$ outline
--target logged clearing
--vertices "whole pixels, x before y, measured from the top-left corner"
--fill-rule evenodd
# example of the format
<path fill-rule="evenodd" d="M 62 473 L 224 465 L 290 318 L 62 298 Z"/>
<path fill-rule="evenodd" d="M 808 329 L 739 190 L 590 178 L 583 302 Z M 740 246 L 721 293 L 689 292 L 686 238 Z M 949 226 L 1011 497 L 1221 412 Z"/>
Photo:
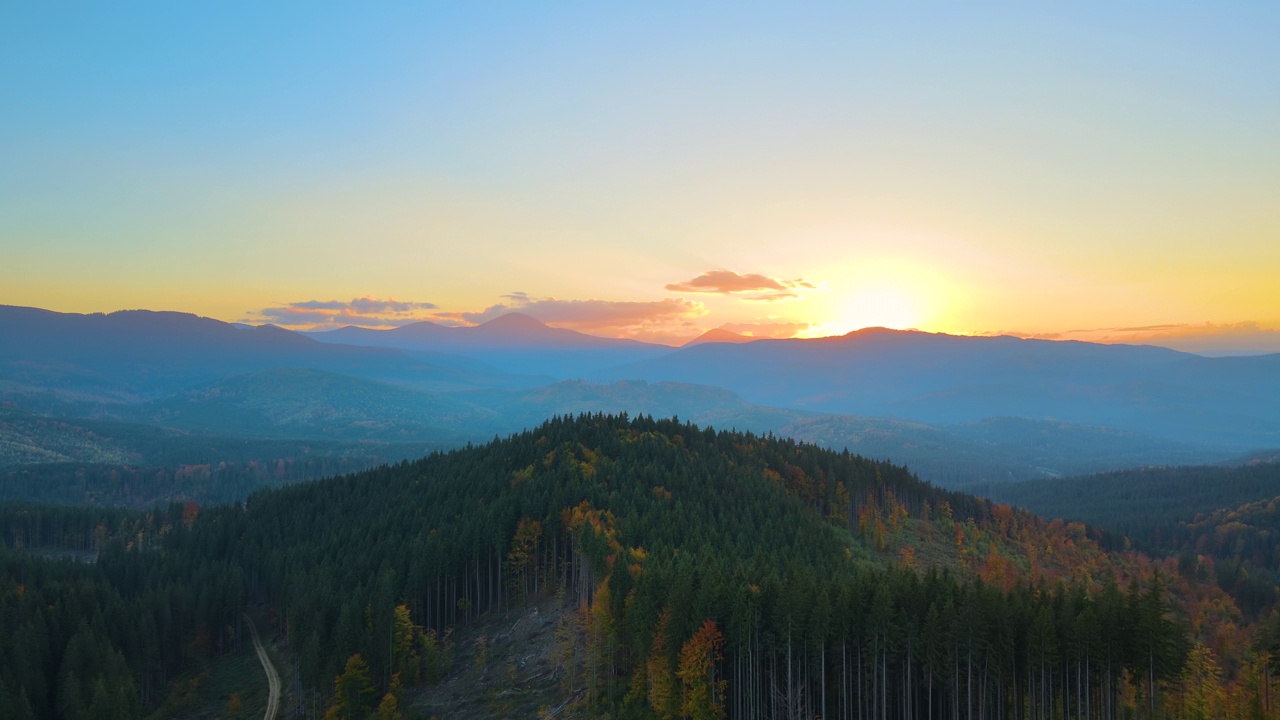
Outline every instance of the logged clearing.
<path fill-rule="evenodd" d="M 441 682 L 411 696 L 410 706 L 423 717 L 459 718 L 530 717 L 549 716 L 559 718 L 590 717 L 581 713 L 572 690 L 562 687 L 562 673 L 557 653 L 563 643 L 559 631 L 570 615 L 560 600 L 548 598 L 533 605 L 501 613 L 492 619 L 455 630 L 451 637 L 453 648 L 452 657 Z"/>

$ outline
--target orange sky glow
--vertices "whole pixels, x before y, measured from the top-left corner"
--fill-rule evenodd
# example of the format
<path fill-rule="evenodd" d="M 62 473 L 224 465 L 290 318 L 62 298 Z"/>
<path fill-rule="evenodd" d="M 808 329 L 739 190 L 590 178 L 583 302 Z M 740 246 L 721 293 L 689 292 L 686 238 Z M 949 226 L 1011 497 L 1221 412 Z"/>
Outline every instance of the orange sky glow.
<path fill-rule="evenodd" d="M 468 326 L 513 310 L 581 332 L 677 345 L 715 327 L 758 337 L 816 337 L 875 326 L 943 332 L 1158 344 L 1212 354 L 1280 352 L 1280 50 L 1280 8 L 1119 8 L 1100 2 L 1057 7 L 976 8 L 806 3 L 783 9 L 657 3 L 644 6 L 487 8 L 433 4 L 412 8 L 314 8 L 305 27 L 285 10 L 163 7 L 134 16 L 105 9 L 22 6 L 0 11 L 0 200 L 0 303 L 81 312 L 142 308 L 186 311 L 230 321 L 319 330 L 349 324 L 387 328 L 422 320 Z"/>

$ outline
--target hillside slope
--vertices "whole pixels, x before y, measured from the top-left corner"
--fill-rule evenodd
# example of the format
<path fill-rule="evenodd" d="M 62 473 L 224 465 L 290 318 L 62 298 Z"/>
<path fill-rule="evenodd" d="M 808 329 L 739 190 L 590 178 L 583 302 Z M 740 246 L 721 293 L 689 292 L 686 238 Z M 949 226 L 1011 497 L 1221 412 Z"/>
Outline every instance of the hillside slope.
<path fill-rule="evenodd" d="M 254 494 L 244 505 L 202 509 L 189 505 L 146 514 L 68 509 L 16 508 L 0 512 L 0 530 L 11 547 L 70 542 L 101 553 L 97 565 L 56 571 L 84 576 L 79 583 L 25 584 L 3 637 L 22 637 L 30 622 L 76 631 L 49 611 L 69 603 L 112 603 L 111 621 L 84 629 L 84 645 L 121 648 L 109 668 L 88 664 L 78 676 L 90 688 L 127 670 L 146 703 L 160 700 L 154 689 L 241 635 L 234 622 L 252 596 L 270 601 L 307 694 L 289 699 L 361 718 L 381 702 L 425 707 L 458 656 L 453 629 L 538 598 L 557 598 L 568 611 L 557 627 L 552 673 L 570 707 L 587 716 L 727 713 L 736 719 L 768 713 L 914 715 L 928 705 L 950 713 L 988 702 L 986 716 L 1012 717 L 1015 705 L 981 700 L 983 692 L 1025 698 L 1036 711 L 1104 702 L 1176 706 L 1186 689 L 1176 682 L 1189 646 L 1236 664 L 1243 641 L 1229 597 L 1171 576 L 1138 554 L 1105 553 L 1080 525 L 1054 523 L 921 482 L 901 467 L 784 440 L 701 429 L 689 423 L 597 416 L 558 419 L 504 440 L 363 473 Z M 0 676 L 34 683 L 47 666 L 30 653 L 4 652 Z M 18 598 L 17 578 L 39 576 L 40 559 L 6 559 L 11 570 L 0 576 L 0 597 Z M 54 707 L 47 676 L 30 701 L 38 712 Z M 471 663 L 485 662 L 488 638 L 469 636 Z M 1037 652 L 1048 643 L 1074 650 L 1049 662 Z M 95 600 L 53 597 L 97 585 Z M 50 637 L 48 654 L 61 656 L 69 636 Z"/>
<path fill-rule="evenodd" d="M 1050 516 L 1086 522 L 1113 535 L 1108 542 L 1115 547 L 1128 542 L 1153 554 L 1177 559 L 1180 572 L 1204 583 L 1214 582 L 1231 594 L 1250 617 L 1266 614 L 1280 599 L 1280 536 L 1275 532 L 1280 523 L 1280 464 L 1272 462 L 1229 467 L 1217 466 L 1142 469 L 1032 483 L 995 483 L 974 488 L 984 495 Z"/>

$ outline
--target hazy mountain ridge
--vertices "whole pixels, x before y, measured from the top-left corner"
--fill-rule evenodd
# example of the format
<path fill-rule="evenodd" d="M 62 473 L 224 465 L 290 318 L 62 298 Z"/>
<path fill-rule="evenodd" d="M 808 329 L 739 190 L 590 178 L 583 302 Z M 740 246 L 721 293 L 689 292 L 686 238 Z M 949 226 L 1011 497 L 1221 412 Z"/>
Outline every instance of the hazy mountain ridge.
<path fill-rule="evenodd" d="M 473 359 L 445 354 L 326 344 L 271 325 L 247 330 L 224 322 L 182 313 L 139 311 L 82 315 L 0 305 L 0 377 L 7 381 L 10 394 L 50 393 L 60 399 L 137 403 L 193 388 L 239 374 L 284 367 L 307 367 L 430 389 L 455 389 L 482 386 L 514 386 L 534 384 L 537 380 L 501 372 Z"/>
<path fill-rule="evenodd" d="M 714 328 L 681 345 L 681 347 L 690 347 L 702 344 L 711 343 L 742 343 L 751 342 L 761 339 L 742 335 L 722 328 Z"/>
<path fill-rule="evenodd" d="M 612 370 L 600 376 L 713 384 L 733 390 L 752 403 L 841 414 L 894 417 L 933 424 L 965 423 L 1002 415 L 1124 428 L 1170 439 L 1217 444 L 1239 450 L 1280 444 L 1280 355 L 1239 358 L 1204 358 L 1157 347 L 1026 340 L 1009 337 L 965 337 L 871 328 L 841 337 L 812 340 L 764 340 L 743 344 L 704 344 Z"/>
<path fill-rule="evenodd" d="M 1209 359 L 1156 347 L 944 335 L 873 328 L 834 338 L 699 343 L 678 349 L 583 335 L 513 313 L 469 329 L 421 323 L 383 332 L 350 327 L 312 337 L 270 326 L 246 328 L 182 313 L 124 312 L 105 315 L 78 315 L 0 306 L 0 399 L 45 414 L 176 426 L 189 432 L 234 436 L 456 445 L 533 427 L 552 415 L 597 412 L 675 416 L 718 427 L 777 433 L 908 464 L 933 481 L 953 485 L 986 480 L 1039 478 L 1145 465 L 1215 462 L 1248 450 L 1280 446 L 1280 356 Z M 341 338 L 405 344 L 405 348 L 351 346 L 332 342 Z M 76 459 L 53 449 L 59 441 L 51 436 L 49 460 Z M 38 443 L 25 442 L 28 460 L 42 457 Z M 583 369 L 594 381 L 571 381 Z"/>
<path fill-rule="evenodd" d="M 337 457 L 350 456 L 376 457 L 388 461 L 420 456 L 434 450 L 454 447 L 457 443 L 422 439 L 401 443 L 382 441 L 236 435 L 117 420 L 55 418 L 0 405 L 0 446 L 7 449 L 0 453 L 0 469 L 17 467 L 36 468 L 48 464 L 105 465 L 126 465 L 134 467 L 167 467 L 317 456 Z"/>
<path fill-rule="evenodd" d="M 473 327 L 450 327 L 423 321 L 385 331 L 350 326 L 334 330 L 303 333 L 309 337 L 325 343 L 335 343 L 423 352 L 450 353 L 475 357 L 494 367 L 510 372 L 526 374 L 544 374 L 563 379 L 598 372 L 607 368 L 658 356 L 671 351 L 670 347 L 631 340 L 598 337 L 563 328 L 552 328 L 523 313 L 508 313 Z"/>
<path fill-rule="evenodd" d="M 996 480 L 1025 480 L 1174 461 L 1196 463 L 1222 459 L 1221 451 L 1106 429 L 1015 419 L 995 419 L 970 426 L 934 426 L 891 419 L 828 415 L 753 405 L 724 389 L 673 383 L 568 381 L 526 390 L 491 389 L 453 393 L 432 393 L 314 370 L 282 369 L 250 374 L 157 401 L 115 410 L 132 423 L 93 421 L 48 421 L 33 414 L 28 445 L 39 445 L 40 428 L 72 424 L 93 429 L 102 438 L 134 453 L 142 464 L 188 465 L 217 460 L 217 447 L 234 459 L 330 455 L 377 456 L 393 460 L 437 449 L 484 441 L 539 424 L 548 417 L 598 412 L 680 418 L 716 427 L 791 437 L 834 449 L 905 463 L 924 478 L 949 488 Z M 52 455 L 45 460 L 30 458 L 27 462 L 85 459 Z M 157 452 L 156 441 L 173 447 L 171 451 Z M 269 446 L 248 453 L 253 444 Z M 1006 433 L 1017 441 L 1000 441 Z M 119 462 L 104 456 L 100 462 Z"/>
<path fill-rule="evenodd" d="M 1015 418 L 993 418 L 957 425 L 931 425 L 900 420 L 839 415 L 816 415 L 792 421 L 773 430 L 779 435 L 792 437 L 835 449 L 846 448 L 872 458 L 894 458 L 933 483 L 948 487 L 965 487 L 973 483 L 1034 480 L 1154 464 L 1193 464 L 1227 459 L 1227 451 L 1199 445 L 1150 437 L 1141 433 L 1067 423 Z"/>
<path fill-rule="evenodd" d="M 460 444 L 482 432 L 500 427 L 496 413 L 458 399 L 452 394 L 438 393 L 312 369 L 282 368 L 231 377 L 211 386 L 139 406 L 137 416 L 154 423 L 227 434 L 287 437 L 318 437 L 347 440 L 378 440 L 391 442 L 431 438 Z"/>

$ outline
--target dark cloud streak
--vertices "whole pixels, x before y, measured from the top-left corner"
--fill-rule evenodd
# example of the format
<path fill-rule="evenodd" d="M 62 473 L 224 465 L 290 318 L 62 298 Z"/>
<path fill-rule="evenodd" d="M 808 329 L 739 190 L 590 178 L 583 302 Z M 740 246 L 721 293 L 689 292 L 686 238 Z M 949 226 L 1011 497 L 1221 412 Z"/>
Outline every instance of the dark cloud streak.
<path fill-rule="evenodd" d="M 330 329 L 351 325 L 366 327 L 397 327 L 427 319 L 425 312 L 438 309 L 436 304 L 428 302 L 403 302 L 393 298 L 381 299 L 367 295 L 347 302 L 334 300 L 326 301 L 313 300 L 297 302 L 253 312 L 246 322 L 266 322 L 283 326 L 315 330 Z"/>

